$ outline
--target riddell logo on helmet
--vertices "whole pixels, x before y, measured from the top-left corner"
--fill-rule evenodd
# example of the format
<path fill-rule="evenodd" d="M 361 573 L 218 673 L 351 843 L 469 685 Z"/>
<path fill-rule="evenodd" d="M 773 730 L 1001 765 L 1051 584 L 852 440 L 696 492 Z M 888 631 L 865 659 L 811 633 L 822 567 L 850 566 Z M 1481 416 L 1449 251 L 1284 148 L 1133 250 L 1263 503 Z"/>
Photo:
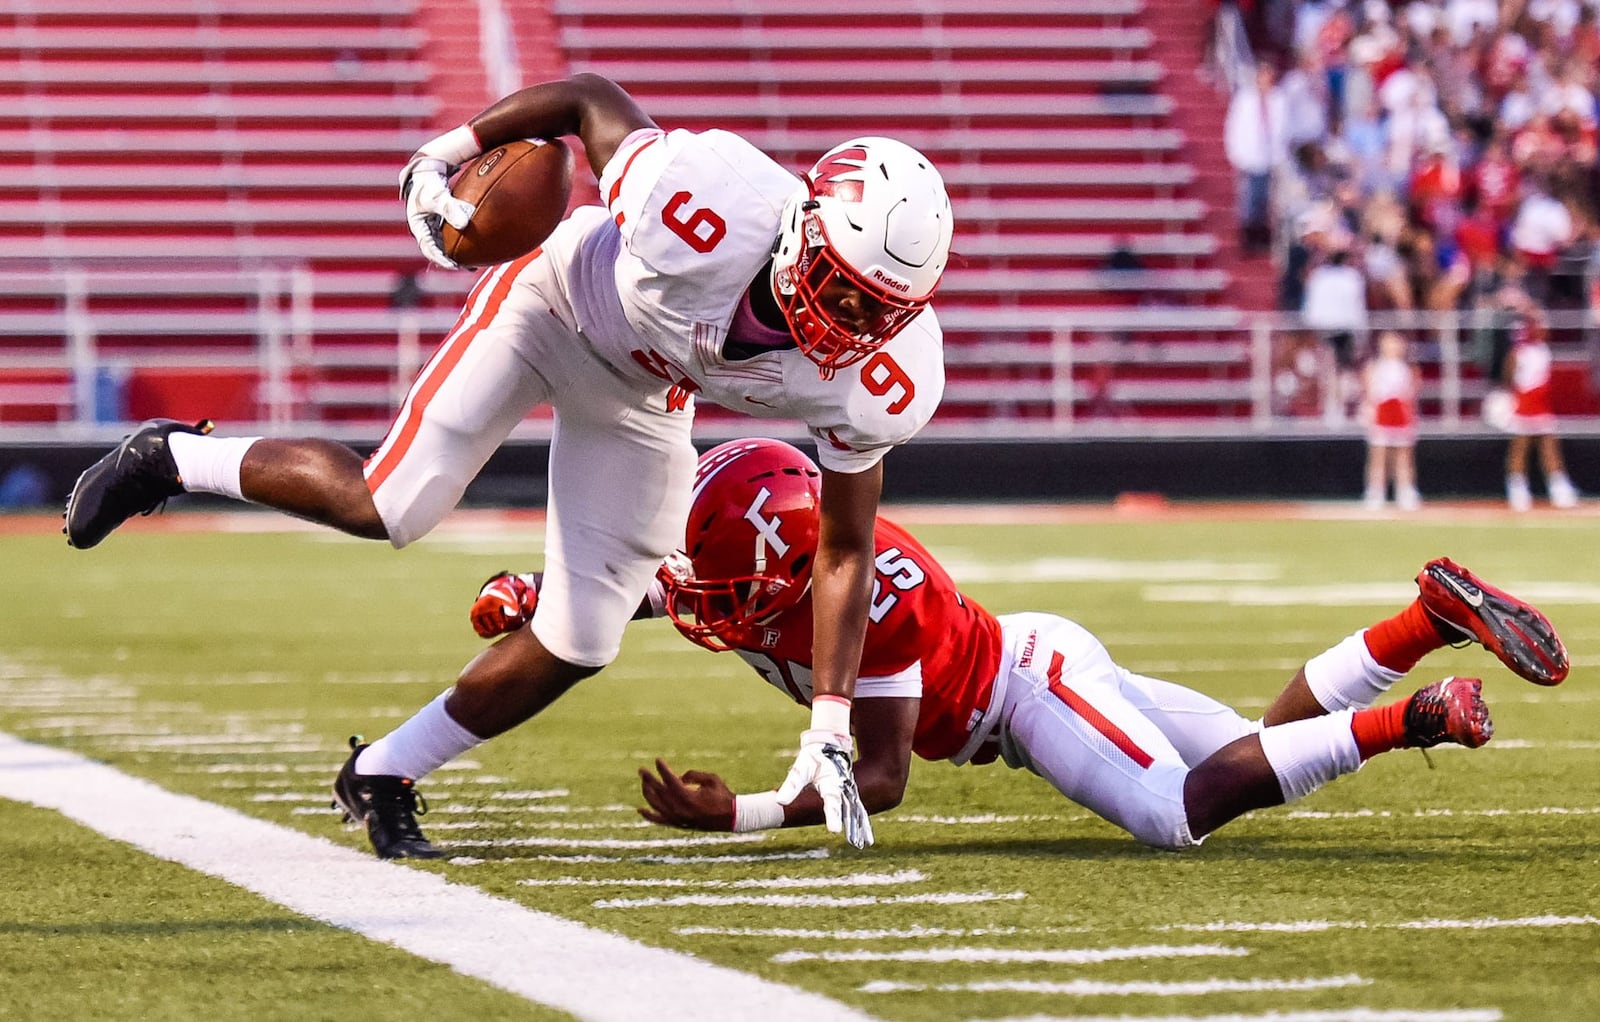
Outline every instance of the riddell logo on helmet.
<path fill-rule="evenodd" d="M 876 280 L 899 292 L 906 293 L 910 292 L 910 285 L 885 273 L 881 269 L 873 268 L 871 276 Z"/>

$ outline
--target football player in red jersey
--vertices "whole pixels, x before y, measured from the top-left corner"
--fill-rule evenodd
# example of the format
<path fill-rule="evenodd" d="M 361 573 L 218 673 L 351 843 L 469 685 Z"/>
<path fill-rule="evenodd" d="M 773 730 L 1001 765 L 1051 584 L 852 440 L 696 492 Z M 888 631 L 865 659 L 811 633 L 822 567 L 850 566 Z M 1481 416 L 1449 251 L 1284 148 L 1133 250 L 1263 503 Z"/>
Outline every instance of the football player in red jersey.
<path fill-rule="evenodd" d="M 930 303 L 948 260 L 954 222 L 942 178 L 924 154 L 894 139 L 866 135 L 834 146 L 800 178 L 733 132 L 663 130 L 613 81 L 583 73 L 519 91 L 421 147 L 399 175 L 409 223 L 425 257 L 442 268 L 456 268 L 441 250 L 441 224 L 465 227 L 474 209 L 448 191 L 449 174 L 478 154 L 517 138 L 579 138 L 605 204 L 574 209 L 534 253 L 483 271 L 455 327 L 414 382 L 387 437 L 369 459 L 327 440 L 208 436 L 211 425 L 152 420 L 82 474 L 67 501 L 65 532 L 72 547 L 92 548 L 123 522 L 182 492 L 210 492 L 260 504 L 401 547 L 424 535 L 452 509 L 488 458 L 535 407 L 552 406 L 545 597 L 529 627 L 470 662 L 449 690 L 371 746 L 357 743 L 334 785 L 335 800 L 349 818 L 363 822 L 381 857 L 434 857 L 416 825 L 413 780 L 530 718 L 616 656 L 627 620 L 681 531 L 695 458 L 690 434 L 696 398 L 751 414 L 802 420 L 817 443 L 825 481 L 814 567 L 816 701 L 784 793 L 820 785 L 833 831 L 840 829 L 850 761 L 836 752 L 845 739 L 872 578 L 872 535 L 886 452 L 918 433 L 940 403 L 944 385 L 941 330 Z"/>
<path fill-rule="evenodd" d="M 1153 846 L 1182 849 L 1244 812 L 1297 798 L 1387 750 L 1452 742 L 1476 748 L 1493 732 L 1477 678 L 1446 678 L 1382 708 L 1372 704 L 1427 653 L 1450 643 L 1477 640 L 1520 676 L 1540 684 L 1557 685 L 1569 671 L 1567 653 L 1544 615 L 1444 558 L 1428 563 L 1417 578 L 1421 595 L 1401 612 L 1354 634 L 1305 663 L 1260 721 L 1251 721 L 1204 694 L 1119 667 L 1096 638 L 1072 621 L 1041 612 L 994 616 L 963 593 L 930 553 L 904 530 L 880 516 L 875 537 L 875 577 L 853 715 L 856 782 L 863 809 L 844 820 L 846 836 L 858 847 L 873 840 L 867 814 L 895 807 L 903 797 L 911 755 L 975 764 L 998 759 L 1041 775 L 1068 797 Z M 756 439 L 723 444 L 701 457 L 683 550 L 666 559 L 636 617 L 667 616 L 688 639 L 711 650 L 732 650 L 773 685 L 804 706 L 813 699 L 809 575 L 818 532 L 818 470 L 799 450 L 778 441 Z M 658 823 L 701 830 L 741 831 L 822 823 L 823 807 L 813 791 L 783 805 L 775 792 L 736 795 L 718 775 L 693 770 L 679 775 L 659 759 L 653 771 L 641 770 L 645 817 Z M 472 609 L 473 626 L 485 638 L 520 627 L 538 601 L 540 576 L 503 573 L 487 581 Z"/>

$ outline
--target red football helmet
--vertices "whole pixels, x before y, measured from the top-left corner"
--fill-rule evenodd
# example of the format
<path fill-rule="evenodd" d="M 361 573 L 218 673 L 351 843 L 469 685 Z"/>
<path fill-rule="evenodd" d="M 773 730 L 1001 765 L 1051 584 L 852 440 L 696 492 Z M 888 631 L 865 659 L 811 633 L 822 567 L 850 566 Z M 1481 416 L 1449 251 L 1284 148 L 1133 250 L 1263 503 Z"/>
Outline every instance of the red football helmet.
<path fill-rule="evenodd" d="M 706 648 L 721 651 L 735 647 L 758 624 L 795 605 L 808 590 L 819 533 L 820 473 L 813 461 L 791 445 L 773 439 L 749 439 L 727 442 L 705 453 L 698 463 L 683 552 L 670 557 L 657 572 L 666 593 L 665 605 L 670 619 L 687 638 Z"/>
<path fill-rule="evenodd" d="M 940 174 L 922 153 L 900 141 L 879 137 L 861 137 L 839 144 L 817 161 L 783 209 L 772 275 L 773 288 L 798 347 L 827 374 L 869 356 L 912 321 L 927 305 L 937 287 L 949 257 L 953 227 L 950 203 Z"/>

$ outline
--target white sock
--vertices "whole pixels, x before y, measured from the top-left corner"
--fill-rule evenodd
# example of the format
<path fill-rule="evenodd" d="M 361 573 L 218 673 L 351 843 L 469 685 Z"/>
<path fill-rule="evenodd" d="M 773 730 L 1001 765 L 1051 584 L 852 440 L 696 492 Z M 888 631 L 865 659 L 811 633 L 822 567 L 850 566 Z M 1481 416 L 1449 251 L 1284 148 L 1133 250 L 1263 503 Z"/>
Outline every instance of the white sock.
<path fill-rule="evenodd" d="M 174 431 L 168 437 L 168 445 L 185 489 L 190 492 L 215 493 L 243 501 L 240 481 L 241 465 L 247 451 L 260 437 L 221 438 Z"/>
<path fill-rule="evenodd" d="M 1304 671 L 1308 686 L 1320 705 L 1331 712 L 1370 706 L 1405 674 L 1383 667 L 1373 659 L 1364 639 L 1364 628 L 1307 662 Z"/>
<path fill-rule="evenodd" d="M 445 702 L 451 690 L 446 690 L 392 732 L 370 745 L 356 760 L 356 772 L 360 774 L 397 776 L 420 780 L 443 764 L 484 742 L 451 718 L 445 708 Z"/>
<path fill-rule="evenodd" d="M 1351 729 L 1351 721 L 1354 711 L 1347 710 L 1321 717 L 1311 718 L 1263 728 L 1259 734 L 1263 752 L 1276 774 L 1285 800 L 1291 802 L 1308 794 L 1339 776 L 1359 769 L 1363 763 Z"/>

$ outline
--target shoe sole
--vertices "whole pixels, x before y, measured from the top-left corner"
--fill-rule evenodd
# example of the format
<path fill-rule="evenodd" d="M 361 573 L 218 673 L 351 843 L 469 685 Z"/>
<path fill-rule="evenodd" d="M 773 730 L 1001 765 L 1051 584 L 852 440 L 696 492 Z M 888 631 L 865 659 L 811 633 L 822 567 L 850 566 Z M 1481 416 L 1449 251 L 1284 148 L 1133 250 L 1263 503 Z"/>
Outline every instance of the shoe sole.
<path fill-rule="evenodd" d="M 1469 629 L 1471 638 L 1500 659 L 1504 665 L 1524 679 L 1543 686 L 1557 686 L 1567 677 L 1570 668 L 1565 648 L 1548 619 L 1536 609 L 1484 584 L 1464 569 L 1429 563 L 1423 573 L 1441 587 L 1452 601 L 1463 606 L 1470 615 L 1466 622 L 1457 622 L 1429 609 L 1437 617 L 1453 627 Z"/>

